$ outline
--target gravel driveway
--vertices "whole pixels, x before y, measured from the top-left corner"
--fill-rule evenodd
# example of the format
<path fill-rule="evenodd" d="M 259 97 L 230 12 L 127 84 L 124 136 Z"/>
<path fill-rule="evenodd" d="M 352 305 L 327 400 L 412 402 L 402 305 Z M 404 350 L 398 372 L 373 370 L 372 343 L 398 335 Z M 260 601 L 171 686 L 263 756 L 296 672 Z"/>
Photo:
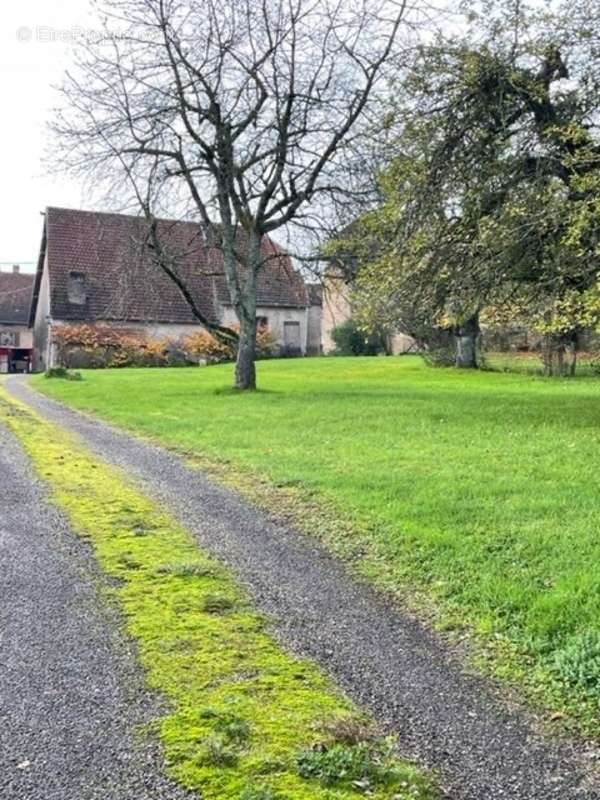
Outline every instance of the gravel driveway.
<path fill-rule="evenodd" d="M 0 425 L 0 799 L 7 800 L 179 800 L 192 798 L 164 777 L 160 749 L 154 740 L 139 733 L 138 726 L 152 720 L 160 712 L 156 702 L 145 690 L 131 645 L 119 634 L 119 616 L 99 595 L 103 579 L 96 569 L 90 549 L 70 530 L 64 518 L 47 500 L 43 486 L 32 477 L 32 468 L 15 439 Z"/>
<path fill-rule="evenodd" d="M 233 567 L 261 610 L 270 615 L 276 635 L 296 652 L 317 660 L 358 703 L 366 707 L 391 730 L 398 733 L 404 753 L 417 759 L 420 764 L 441 770 L 444 786 L 453 797 L 465 800 L 560 800 L 600 798 L 600 793 L 588 785 L 585 776 L 594 763 L 591 755 L 573 742 L 552 743 L 539 737 L 523 714 L 504 707 L 483 678 L 465 674 L 437 638 L 412 619 L 391 607 L 368 587 L 358 582 L 335 560 L 310 539 L 277 523 L 234 493 L 211 482 L 177 456 L 64 407 L 31 391 L 23 380 L 10 380 L 8 389 L 52 421 L 77 432 L 91 449 L 113 464 L 123 467 L 147 492 L 164 503 L 195 535 L 203 548 Z"/>

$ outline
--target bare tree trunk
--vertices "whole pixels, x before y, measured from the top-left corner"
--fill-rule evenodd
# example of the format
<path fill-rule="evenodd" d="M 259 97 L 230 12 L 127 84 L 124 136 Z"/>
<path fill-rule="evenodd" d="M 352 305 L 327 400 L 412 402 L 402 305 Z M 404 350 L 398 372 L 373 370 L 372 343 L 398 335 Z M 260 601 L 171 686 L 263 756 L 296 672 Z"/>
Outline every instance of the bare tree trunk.
<path fill-rule="evenodd" d="M 256 367 L 255 363 L 256 355 L 256 316 L 252 319 L 247 318 L 246 315 L 242 315 L 240 322 L 240 333 L 236 363 L 235 376 L 235 388 L 239 390 L 252 390 L 256 389 Z"/>
<path fill-rule="evenodd" d="M 239 390 L 253 390 L 257 388 L 256 373 L 256 339 L 257 327 L 256 310 L 258 275 L 263 266 L 263 261 L 261 251 L 261 235 L 255 231 L 248 233 L 248 245 L 246 271 L 243 277 L 243 290 L 236 296 L 238 301 L 234 306 L 240 325 L 240 332 L 236 362 L 235 381 L 235 388 Z"/>
<path fill-rule="evenodd" d="M 477 342 L 480 331 L 478 313 L 477 312 L 462 323 L 456 326 L 454 331 L 456 352 L 455 355 L 455 366 L 459 368 L 472 368 L 476 369 L 478 367 L 477 352 Z"/>

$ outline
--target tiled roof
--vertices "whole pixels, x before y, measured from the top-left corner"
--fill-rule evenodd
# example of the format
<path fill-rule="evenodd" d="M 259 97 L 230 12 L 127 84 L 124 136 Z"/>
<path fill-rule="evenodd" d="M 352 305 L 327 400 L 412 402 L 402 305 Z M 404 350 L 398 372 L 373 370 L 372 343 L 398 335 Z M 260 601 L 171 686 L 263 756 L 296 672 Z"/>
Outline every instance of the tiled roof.
<path fill-rule="evenodd" d="M 47 252 L 51 292 L 51 317 L 64 320 L 96 320 L 141 321 L 171 323 L 192 323 L 196 321 L 187 303 L 172 280 L 153 263 L 148 248 L 144 246 L 148 230 L 147 222 L 141 218 L 117 214 L 50 208 L 46 212 Z M 211 321 L 218 321 L 218 304 L 230 302 L 223 274 L 223 259 L 219 250 L 208 245 L 199 225 L 186 222 L 162 221 L 158 224 L 160 238 L 177 257 L 178 271 L 202 313 Z M 264 254 L 276 256 L 267 259 L 259 280 L 258 304 L 270 306 L 306 306 L 307 300 L 306 289 L 300 276 L 293 268 L 289 257 L 270 240 L 266 239 L 263 245 Z M 68 290 L 74 272 L 83 281 L 85 303 L 73 302 L 73 293 Z"/>
<path fill-rule="evenodd" d="M 34 276 L 30 274 L 7 272 L 0 272 L 0 323 L 8 323 L 26 325 L 28 320 Z"/>

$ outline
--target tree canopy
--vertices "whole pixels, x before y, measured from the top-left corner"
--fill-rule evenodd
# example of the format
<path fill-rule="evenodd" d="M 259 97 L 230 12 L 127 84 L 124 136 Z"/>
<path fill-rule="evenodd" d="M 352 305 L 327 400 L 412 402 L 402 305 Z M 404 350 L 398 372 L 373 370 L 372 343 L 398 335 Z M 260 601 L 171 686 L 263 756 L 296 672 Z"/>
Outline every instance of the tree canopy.
<path fill-rule="evenodd" d="M 444 327 L 457 334 L 457 342 L 477 336 L 479 312 L 484 308 L 517 309 L 548 334 L 565 337 L 584 324 L 598 324 L 597 286 L 600 251 L 600 140 L 598 124 L 600 97 L 600 47 L 593 23 L 600 11 L 586 1 L 541 13 L 517 1 L 510 6 L 494 3 L 469 5 L 462 37 L 440 35 L 419 49 L 394 98 L 385 126 L 396 126 L 395 153 L 379 177 L 384 202 L 364 214 L 334 246 L 334 251 L 350 253 L 363 264 L 358 279 L 357 303 L 365 323 L 383 317 L 414 335 L 433 338 Z M 465 355 L 465 366 L 475 364 L 475 352 L 472 346 Z"/>

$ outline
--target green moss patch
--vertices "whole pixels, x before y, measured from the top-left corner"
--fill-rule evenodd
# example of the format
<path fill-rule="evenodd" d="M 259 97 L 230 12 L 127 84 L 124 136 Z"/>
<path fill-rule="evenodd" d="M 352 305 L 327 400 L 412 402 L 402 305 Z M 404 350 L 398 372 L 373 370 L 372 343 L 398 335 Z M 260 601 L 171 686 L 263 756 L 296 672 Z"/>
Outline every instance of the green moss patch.
<path fill-rule="evenodd" d="M 40 475 L 51 487 L 53 499 L 67 512 L 75 528 L 92 543 L 101 566 L 115 584 L 114 593 L 123 609 L 128 633 L 136 640 L 149 685 L 168 699 L 172 711 L 160 721 L 160 732 L 172 777 L 201 793 L 204 800 L 343 800 L 367 795 L 376 800 L 426 800 L 436 795 L 430 783 L 414 767 L 397 759 L 387 740 L 365 736 L 364 741 L 342 742 L 331 731 L 347 731 L 362 715 L 313 664 L 287 655 L 267 632 L 263 618 L 255 612 L 226 569 L 202 553 L 185 530 L 126 480 L 125 476 L 90 453 L 75 438 L 12 400 L 0 390 L 0 419 L 19 437 Z"/>

